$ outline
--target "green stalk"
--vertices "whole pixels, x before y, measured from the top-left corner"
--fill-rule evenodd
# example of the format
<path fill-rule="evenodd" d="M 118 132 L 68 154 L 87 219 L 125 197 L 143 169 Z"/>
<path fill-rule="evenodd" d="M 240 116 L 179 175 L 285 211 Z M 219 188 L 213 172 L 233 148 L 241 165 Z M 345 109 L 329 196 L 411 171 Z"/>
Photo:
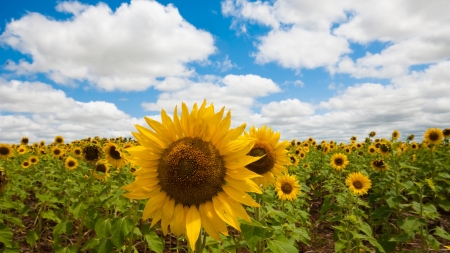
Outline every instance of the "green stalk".
<path fill-rule="evenodd" d="M 422 199 L 423 195 L 423 186 L 421 186 L 420 189 L 419 201 L 420 207 L 420 219 L 422 219 L 423 215 L 423 203 Z M 424 237 L 423 230 L 423 226 L 421 223 L 420 227 L 421 241 L 421 252 L 423 253 L 424 251 Z"/>

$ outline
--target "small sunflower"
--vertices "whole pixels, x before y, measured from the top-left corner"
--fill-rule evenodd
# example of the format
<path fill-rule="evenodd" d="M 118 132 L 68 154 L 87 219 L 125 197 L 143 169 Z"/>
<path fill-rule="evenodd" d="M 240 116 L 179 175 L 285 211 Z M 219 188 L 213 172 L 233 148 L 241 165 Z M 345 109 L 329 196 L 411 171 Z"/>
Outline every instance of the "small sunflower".
<path fill-rule="evenodd" d="M 304 159 L 306 157 L 306 153 L 302 151 L 303 152 L 300 152 L 298 156 L 300 159 Z"/>
<path fill-rule="evenodd" d="M 350 146 L 346 146 L 344 149 L 345 153 L 350 154 L 351 154 L 352 151 L 352 147 Z"/>
<path fill-rule="evenodd" d="M 75 170 L 78 166 L 79 164 L 77 160 L 71 156 L 68 156 L 65 160 L 65 168 L 68 170 Z"/>
<path fill-rule="evenodd" d="M 53 157 L 58 158 L 63 156 L 64 155 L 64 151 L 60 148 L 56 146 L 54 146 L 53 148 L 52 146 L 51 152 Z"/>
<path fill-rule="evenodd" d="M 101 158 L 101 154 L 102 154 L 101 150 L 98 146 L 94 145 L 88 145 L 84 147 L 82 152 L 84 160 L 89 163 L 95 163 Z"/>
<path fill-rule="evenodd" d="M 372 155 L 374 155 L 377 151 L 376 147 L 372 145 L 368 147 L 368 153 Z"/>
<path fill-rule="evenodd" d="M 82 148 L 80 147 L 74 147 L 72 151 L 74 155 L 80 158 L 82 157 Z"/>
<path fill-rule="evenodd" d="M 350 141 L 354 141 L 354 143 L 357 139 L 357 137 L 356 136 L 352 136 L 350 139 Z"/>
<path fill-rule="evenodd" d="M 39 143 L 40 148 L 41 147 L 44 147 L 45 145 L 45 141 L 43 140 L 42 139 Z"/>
<path fill-rule="evenodd" d="M 409 141 L 410 141 L 414 140 L 415 136 L 416 135 L 412 134 L 408 136 L 407 139 Z"/>
<path fill-rule="evenodd" d="M 299 159 L 295 156 L 289 156 L 290 161 L 290 165 L 293 166 L 297 166 L 299 161 Z"/>
<path fill-rule="evenodd" d="M 376 132 L 375 131 L 371 131 L 369 134 L 369 137 L 373 137 L 376 136 Z"/>
<path fill-rule="evenodd" d="M 365 175 L 359 172 L 352 172 L 354 173 L 350 173 L 346 180 L 346 183 L 349 188 L 354 194 L 359 195 L 363 195 L 368 193 L 368 191 L 371 187 L 371 181 L 368 176 Z"/>
<path fill-rule="evenodd" d="M 442 132 L 444 136 L 444 138 L 446 138 L 450 137 L 450 128 L 444 128 L 446 129 L 442 130 Z"/>
<path fill-rule="evenodd" d="M 279 131 L 275 133 L 271 128 L 267 128 L 265 125 L 260 128 L 251 127 L 249 132 L 245 132 L 244 135 L 247 138 L 255 138 L 255 144 L 248 154 L 249 155 L 255 157 L 262 157 L 262 158 L 245 166 L 249 170 L 263 177 L 252 178 L 257 185 L 263 185 L 264 188 L 275 183 L 275 176 L 281 176 L 283 172 L 287 172 L 285 165 L 289 165 L 289 158 L 286 149 L 289 145 L 288 141 L 279 142 L 280 135 Z"/>
<path fill-rule="evenodd" d="M 419 148 L 419 144 L 415 142 L 412 142 L 410 145 L 411 149 L 414 150 L 418 150 Z"/>
<path fill-rule="evenodd" d="M 310 165 L 306 163 L 303 165 L 304 168 L 309 169 L 310 167 Z"/>
<path fill-rule="evenodd" d="M 27 145 L 29 142 L 29 138 L 25 136 L 23 136 L 20 142 L 21 145 Z"/>
<path fill-rule="evenodd" d="M 29 159 L 30 163 L 33 165 L 38 163 L 39 161 L 39 160 L 37 156 L 31 156 Z"/>
<path fill-rule="evenodd" d="M 397 129 L 393 131 L 391 137 L 392 135 L 392 140 L 398 140 L 400 137 L 400 133 Z"/>
<path fill-rule="evenodd" d="M 388 169 L 388 166 L 385 161 L 380 159 L 377 159 L 373 161 L 372 160 L 370 164 L 373 169 L 380 172 L 380 171 L 384 171 Z"/>
<path fill-rule="evenodd" d="M 110 175 L 109 171 L 110 169 L 109 165 L 108 165 L 107 161 L 103 160 L 99 160 L 97 163 L 93 173 L 93 175 L 97 180 L 101 181 L 105 181 Z"/>
<path fill-rule="evenodd" d="M 330 163 L 333 168 L 339 171 L 339 170 L 343 170 L 349 163 L 348 159 L 346 155 L 341 153 L 337 153 L 333 155 L 330 160 Z"/>
<path fill-rule="evenodd" d="M 38 152 L 40 156 L 41 155 L 46 155 L 47 153 L 46 149 L 44 148 L 40 148 Z"/>
<path fill-rule="evenodd" d="M 124 165 L 125 161 L 125 159 L 119 150 L 116 144 L 110 142 L 104 145 L 104 152 L 106 160 L 115 168 L 118 169 Z"/>
<path fill-rule="evenodd" d="M 0 143 L 0 158 L 3 159 L 7 159 L 13 155 L 13 149 L 9 146 L 11 145 L 5 144 Z"/>
<path fill-rule="evenodd" d="M 22 145 L 17 148 L 17 152 L 20 154 L 24 154 L 27 153 L 27 147 L 24 145 Z"/>
<path fill-rule="evenodd" d="M 295 175 L 283 175 L 277 178 L 275 192 L 276 190 L 279 199 L 283 201 L 287 200 L 290 201 L 294 200 L 298 197 L 301 188 L 299 183 Z"/>
<path fill-rule="evenodd" d="M 279 135 L 272 132 L 252 130 L 249 135 L 255 133 L 271 146 L 275 142 L 275 150 L 270 150 L 266 144 L 258 146 L 257 150 L 251 151 L 256 141 L 252 138 L 239 138 L 245 130 L 245 124 L 233 129 L 229 129 L 231 122 L 231 115 L 229 111 L 224 118 L 224 108 L 218 112 L 214 112 L 213 104 L 206 106 L 206 99 L 199 108 L 195 103 L 191 112 L 183 102 L 180 117 L 175 106 L 172 120 L 165 111 L 161 111 L 161 123 L 150 118 L 144 117 L 151 129 L 136 125 L 138 133 L 132 133 L 142 146 L 131 147 L 126 150 L 131 155 L 126 159 L 142 168 L 134 172 L 135 181 L 122 188 L 130 192 L 123 195 L 132 199 L 148 199 L 143 212 L 143 220 L 152 217 L 152 226 L 161 220 L 161 227 L 164 235 L 168 234 L 168 225 L 173 234 L 177 236 L 185 234 L 191 248 L 194 248 L 202 227 L 213 239 L 221 240 L 220 233 L 228 236 L 227 223 L 236 229 L 240 231 L 240 226 L 237 218 L 240 217 L 250 222 L 250 218 L 242 205 L 259 206 L 246 192 L 253 192 L 262 193 L 258 185 L 252 181 L 252 178 L 261 176 L 244 167 L 260 159 L 261 155 L 267 154 L 262 164 L 276 164 L 277 148 L 285 145 L 278 143 Z M 268 157 L 267 152 L 273 152 L 274 157 Z M 248 156 L 249 153 L 258 157 Z"/>
<path fill-rule="evenodd" d="M 26 160 L 24 161 L 23 161 L 21 165 L 22 167 L 22 168 L 26 169 L 30 167 L 31 163 L 27 160 Z"/>
<path fill-rule="evenodd" d="M 389 144 L 387 143 L 382 143 L 379 145 L 378 152 L 383 156 L 388 156 L 390 154 L 391 150 L 391 148 Z"/>
<path fill-rule="evenodd" d="M 427 140 L 428 144 L 438 144 L 441 142 L 444 137 L 444 135 L 442 131 L 438 128 L 429 128 L 424 134 L 424 139 Z"/>

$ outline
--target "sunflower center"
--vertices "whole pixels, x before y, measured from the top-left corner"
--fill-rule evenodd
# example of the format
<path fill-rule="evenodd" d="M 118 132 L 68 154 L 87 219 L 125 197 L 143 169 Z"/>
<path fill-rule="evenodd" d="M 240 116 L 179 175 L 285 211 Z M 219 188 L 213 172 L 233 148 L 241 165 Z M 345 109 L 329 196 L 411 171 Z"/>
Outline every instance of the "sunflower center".
<path fill-rule="evenodd" d="M 58 149 L 56 149 L 55 151 L 54 149 L 54 154 L 57 155 L 58 155 L 62 152 Z"/>
<path fill-rule="evenodd" d="M 382 144 L 380 147 L 380 150 L 384 153 L 385 153 L 389 152 L 389 148 L 386 144 Z"/>
<path fill-rule="evenodd" d="M 75 153 L 76 155 L 80 155 L 81 154 L 81 150 L 77 149 L 76 148 Z"/>
<path fill-rule="evenodd" d="M 56 138 L 56 143 L 60 143 L 59 144 L 63 142 L 64 141 L 60 138 Z"/>
<path fill-rule="evenodd" d="M 384 166 L 384 161 L 380 160 L 376 160 L 374 163 L 375 166 L 379 168 L 383 168 Z"/>
<path fill-rule="evenodd" d="M 109 151 L 110 156 L 116 160 L 120 160 L 121 159 L 121 155 L 119 151 L 117 151 L 115 146 L 111 146 L 111 147 Z"/>
<path fill-rule="evenodd" d="M 96 171 L 99 172 L 106 173 L 106 168 L 105 164 L 98 164 L 96 167 Z"/>
<path fill-rule="evenodd" d="M 26 167 L 30 166 L 29 165 L 29 162 L 25 162 L 22 164 Z"/>
<path fill-rule="evenodd" d="M 74 167 L 75 166 L 75 162 L 73 161 L 69 161 L 68 164 L 69 167 Z"/>
<path fill-rule="evenodd" d="M 281 187 L 282 192 L 286 194 L 290 194 L 292 192 L 293 188 L 291 184 L 289 183 L 283 183 Z"/>
<path fill-rule="evenodd" d="M 336 158 L 334 161 L 337 166 L 342 166 L 344 162 L 342 158 Z"/>
<path fill-rule="evenodd" d="M 290 159 L 291 163 L 295 163 L 296 161 L 295 157 L 292 157 L 291 155 Z"/>
<path fill-rule="evenodd" d="M 429 139 L 432 141 L 436 141 L 439 140 L 439 134 L 436 132 L 431 132 L 429 135 Z"/>
<path fill-rule="evenodd" d="M 275 163 L 275 153 L 273 149 L 270 145 L 270 144 L 264 141 L 257 140 L 254 145 L 254 146 L 248 155 L 255 157 L 259 157 L 263 156 L 263 157 L 256 161 L 252 163 L 247 165 L 246 168 L 260 175 L 264 174 L 272 169 Z"/>
<path fill-rule="evenodd" d="M 354 187 L 354 188 L 359 190 L 363 188 L 363 186 L 362 182 L 356 180 L 352 183 Z"/>
<path fill-rule="evenodd" d="M 36 158 L 31 158 L 30 161 L 32 163 L 36 163 L 37 162 Z"/>
<path fill-rule="evenodd" d="M 11 152 L 10 151 L 7 147 L 0 147 L 0 155 L 7 155 Z"/>
<path fill-rule="evenodd" d="M 88 146 L 86 147 L 85 147 L 83 151 L 84 151 L 85 156 L 86 160 L 90 161 L 94 161 L 99 159 L 100 155 L 100 152 L 96 147 L 92 146 Z"/>
<path fill-rule="evenodd" d="M 218 192 L 222 191 L 222 186 L 225 182 L 224 178 L 226 172 L 225 163 L 216 148 L 210 143 L 199 138 L 185 137 L 174 142 L 165 150 L 160 159 L 158 170 L 161 188 L 172 198 L 178 203 L 186 205 L 198 205 L 211 200 Z"/>

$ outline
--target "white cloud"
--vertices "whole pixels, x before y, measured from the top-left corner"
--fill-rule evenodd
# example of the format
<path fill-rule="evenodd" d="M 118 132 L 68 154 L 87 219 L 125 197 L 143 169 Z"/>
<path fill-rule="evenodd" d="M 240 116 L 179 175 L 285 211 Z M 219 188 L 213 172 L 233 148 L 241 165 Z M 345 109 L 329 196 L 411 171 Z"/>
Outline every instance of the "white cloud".
<path fill-rule="evenodd" d="M 312 105 L 308 103 L 304 103 L 297 99 L 289 99 L 276 102 L 270 102 L 269 104 L 263 105 L 261 109 L 261 113 L 263 117 L 275 118 L 288 117 L 298 117 L 309 116 L 314 114 L 314 109 Z"/>
<path fill-rule="evenodd" d="M 73 83 L 86 81 L 91 85 L 110 91 L 115 90 L 144 90 L 157 82 L 155 78 L 174 77 L 187 77 L 193 74 L 194 70 L 187 68 L 186 63 L 206 61 L 208 56 L 216 51 L 211 33 L 197 29 L 183 19 L 176 8 L 172 5 L 164 6 L 155 1 L 141 1 L 135 0 L 128 4 L 124 3 L 113 12 L 106 4 L 100 3 L 95 6 L 81 4 L 77 2 L 63 2 L 57 5 L 57 10 L 72 13 L 73 17 L 61 21 L 46 17 L 38 13 L 29 13 L 17 20 L 13 20 L 7 24 L 5 31 L 0 35 L 0 42 L 31 57 L 32 61 L 21 60 L 17 63 L 10 61 L 6 68 L 19 74 L 36 73 L 44 73 L 55 82 L 68 85 Z"/>
<path fill-rule="evenodd" d="M 2 141 L 6 141 L 12 143 L 19 143 L 21 136 L 28 136 L 31 142 L 36 142 L 42 139 L 48 142 L 53 140 L 56 135 L 61 135 L 68 141 L 85 138 L 89 136 L 113 137 L 122 136 L 131 136 L 131 132 L 134 128 L 133 124 L 143 121 L 133 118 L 117 108 L 114 104 L 102 101 L 79 102 L 67 96 L 63 91 L 54 89 L 49 85 L 37 82 L 23 82 L 14 80 L 8 81 L 0 78 L 0 127 L 2 134 Z"/>
<path fill-rule="evenodd" d="M 222 61 L 224 62 L 217 62 L 217 65 L 221 72 L 226 72 L 232 69 L 232 68 L 236 68 L 237 66 L 236 64 L 231 62 L 228 55 L 226 55 L 224 60 Z"/>

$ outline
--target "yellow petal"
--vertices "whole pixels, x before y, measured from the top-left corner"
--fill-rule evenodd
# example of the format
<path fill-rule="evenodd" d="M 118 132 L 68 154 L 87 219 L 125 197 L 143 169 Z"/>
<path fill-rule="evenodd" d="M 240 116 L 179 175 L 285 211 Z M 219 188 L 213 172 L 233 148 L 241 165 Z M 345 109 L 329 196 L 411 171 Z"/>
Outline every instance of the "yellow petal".
<path fill-rule="evenodd" d="M 201 220 L 200 215 L 195 205 L 191 205 L 187 214 L 186 219 L 186 223 L 187 237 L 191 247 L 191 249 L 195 249 L 195 244 L 199 236 L 200 231 L 201 227 Z"/>
<path fill-rule="evenodd" d="M 239 231 L 240 231 L 240 227 L 236 217 L 235 216 L 233 211 L 226 199 L 222 199 L 219 194 L 218 196 L 213 197 L 213 205 L 217 215 L 224 221 Z"/>
<path fill-rule="evenodd" d="M 199 212 L 201 219 L 201 223 L 206 232 L 210 236 L 214 239 L 220 241 L 221 237 L 220 239 L 219 231 L 216 230 L 213 223 L 213 213 L 208 210 L 207 209 L 204 203 L 199 206 Z"/>
<path fill-rule="evenodd" d="M 236 201 L 237 201 L 246 205 L 256 207 L 260 207 L 260 205 L 255 201 L 251 198 L 251 196 L 244 192 L 240 191 L 229 185 L 223 185 L 222 188 L 228 195 L 230 197 Z"/>
<path fill-rule="evenodd" d="M 225 234 L 223 235 L 228 236 L 228 229 L 226 223 L 220 218 L 217 215 L 212 202 L 209 201 L 204 203 L 204 207 L 208 214 L 211 214 L 211 219 L 215 229 L 217 231 L 220 233 Z"/>
<path fill-rule="evenodd" d="M 162 210 L 164 210 L 164 212 L 162 214 L 161 228 L 162 228 L 164 236 L 165 235 L 167 235 L 168 231 L 168 226 L 171 222 L 173 217 L 175 202 L 175 200 L 173 199 L 167 200 L 167 198 Z"/>
<path fill-rule="evenodd" d="M 185 226 L 185 220 L 184 209 L 182 204 L 177 204 L 175 207 L 174 213 L 171 223 L 170 221 L 170 226 L 172 233 L 173 233 L 177 236 L 179 236 L 183 234 L 183 228 L 181 227 Z"/>
<path fill-rule="evenodd" d="M 163 205 L 166 197 L 166 193 L 163 191 L 158 193 L 157 194 L 148 200 L 145 206 L 143 214 L 143 218 L 144 220 L 147 219 L 153 215 L 153 213 Z"/>
<path fill-rule="evenodd" d="M 226 174 L 236 179 L 242 179 L 240 180 L 251 178 L 260 177 L 262 176 L 249 170 L 243 167 L 239 168 L 241 169 L 227 169 Z"/>
<path fill-rule="evenodd" d="M 226 194 L 224 192 L 220 192 L 218 195 L 224 200 L 226 201 L 233 211 L 235 215 L 249 222 L 251 222 L 249 215 L 247 213 L 240 203 L 237 202 L 232 199 Z"/>
<path fill-rule="evenodd" d="M 239 169 L 245 167 L 245 166 L 261 159 L 262 157 L 244 156 L 241 157 L 237 159 L 234 159 L 230 161 L 225 160 L 225 167 L 228 169 Z"/>
<path fill-rule="evenodd" d="M 239 180 L 226 175 L 225 177 L 225 181 L 231 186 L 237 189 L 239 189 L 246 192 L 253 192 L 257 193 L 262 194 L 260 187 L 251 180 L 249 179 L 243 180 Z"/>

